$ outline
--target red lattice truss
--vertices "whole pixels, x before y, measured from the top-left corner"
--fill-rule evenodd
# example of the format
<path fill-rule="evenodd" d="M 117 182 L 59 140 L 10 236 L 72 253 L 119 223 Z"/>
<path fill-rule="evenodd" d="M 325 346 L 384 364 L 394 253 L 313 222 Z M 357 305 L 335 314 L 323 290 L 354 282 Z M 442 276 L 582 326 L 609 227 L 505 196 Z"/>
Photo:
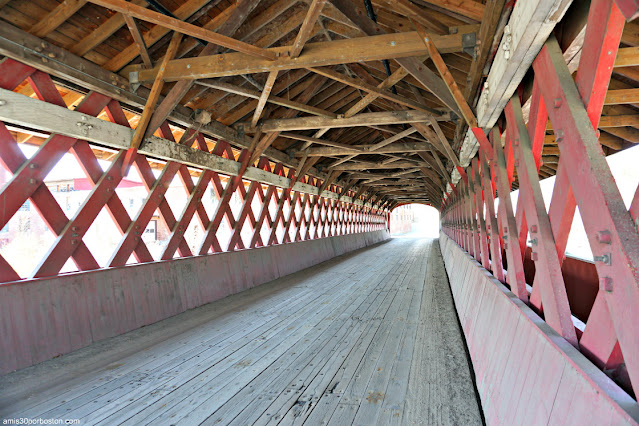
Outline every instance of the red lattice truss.
<path fill-rule="evenodd" d="M 443 205 L 442 229 L 499 280 L 508 284 L 515 295 L 543 314 L 545 320 L 554 330 L 579 349 L 604 370 L 625 369 L 635 395 L 639 388 L 639 239 L 636 224 L 639 219 L 639 189 L 636 193 L 630 209 L 626 208 L 598 140 L 597 128 L 624 24 L 624 18 L 612 0 L 597 0 L 592 2 L 578 71 L 573 79 L 563 58 L 561 50 L 554 36 L 549 39 L 533 63 L 534 81 L 528 127 L 525 123 L 518 95 L 512 98 L 505 109 L 506 129 L 502 135 L 497 127 L 491 131 L 488 140 L 482 132 L 478 137 L 483 138 L 478 155 L 467 170 L 467 180 L 460 183 Z M 577 205 L 580 212 L 594 258 L 600 285 L 598 294 L 585 326 L 576 327 L 573 321 L 561 269 L 569 234 Z M 547 122 L 550 118 L 561 154 L 550 206 L 546 211 L 538 176 Z M 523 260 L 529 236 L 535 268 L 534 280 L 530 293 L 525 280 Z M 516 167 L 520 190 L 515 210 L 509 196 Z M 500 194 L 497 212 L 494 207 L 496 193 Z"/>
<path fill-rule="evenodd" d="M 212 153 L 241 163 L 240 174 L 232 177 L 224 176 L 210 170 L 203 170 L 195 183 L 187 166 L 177 162 L 166 162 L 157 179 L 146 156 L 138 154 L 133 165 L 141 177 L 148 194 L 136 217 L 131 218 L 115 190 L 123 178 L 121 172 L 125 149 L 115 154 L 107 170 L 103 172 L 89 142 L 53 133 L 28 160 L 4 123 L 0 122 L 0 162 L 13 175 L 0 192 L 0 229 L 4 228 L 23 204 L 30 199 L 47 226 L 58 237 L 30 277 L 21 277 L 7 261 L 0 256 L 0 282 L 57 275 L 70 257 L 81 272 L 105 267 L 124 267 L 132 255 L 138 263 L 172 259 L 176 253 L 181 257 L 230 251 L 375 230 L 386 229 L 388 214 L 377 202 L 372 207 L 266 185 L 260 182 L 243 180 L 242 175 L 249 165 L 249 153 L 244 149 L 236 159 L 230 144 L 222 140 L 216 141 Z M 45 177 L 67 152 L 75 157 L 93 186 L 88 196 L 73 217 L 67 217 L 45 183 Z M 41 101 L 68 107 L 49 75 L 11 59 L 4 59 L 0 64 L 0 88 L 14 90 L 26 80 Z M 122 237 L 107 264 L 100 265 L 82 239 L 103 207 L 107 209 Z M 111 122 L 125 126 L 129 123 L 119 102 L 98 93 L 90 92 L 74 110 L 87 115 L 97 116 L 104 111 Z M 154 215 L 158 215 L 170 231 L 170 237 L 159 259 L 154 259 L 141 235 Z M 185 206 L 178 217 L 164 197 L 170 183 L 178 175 L 189 196 Z M 192 220 L 197 220 L 204 231 L 198 250 L 192 251 L 185 239 L 184 234 Z M 177 143 L 192 145 L 209 152 L 204 136 L 189 128 Z M 201 200 L 209 183 L 213 188 L 218 202 L 210 218 Z M 255 167 L 281 176 L 285 176 L 285 167 L 261 157 Z M 231 230 L 230 242 L 223 247 L 216 236 L 223 220 Z M 235 194 L 239 197 L 243 206 L 235 218 L 229 202 Z M 160 137 L 175 141 L 167 122 L 160 127 Z M 315 178 L 305 177 L 301 181 L 320 188 L 322 182 Z M 250 227 L 252 238 L 243 240 L 241 233 L 246 223 Z M 292 185 L 297 181 L 292 168 L 287 170 Z M 273 214 L 268 207 L 272 204 L 278 206 Z M 268 239 L 261 239 L 265 228 Z M 338 191 L 333 184 L 327 190 Z"/>

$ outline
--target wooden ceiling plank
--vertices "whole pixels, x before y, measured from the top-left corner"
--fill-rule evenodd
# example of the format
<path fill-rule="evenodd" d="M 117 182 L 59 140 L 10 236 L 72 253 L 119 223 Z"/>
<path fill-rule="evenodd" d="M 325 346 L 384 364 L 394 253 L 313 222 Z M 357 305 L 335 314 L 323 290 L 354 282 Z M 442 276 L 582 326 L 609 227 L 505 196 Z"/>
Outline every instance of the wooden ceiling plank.
<path fill-rule="evenodd" d="M 77 43 L 72 46 L 69 50 L 73 53 L 79 56 L 83 56 L 87 53 L 103 42 L 126 24 L 125 22 L 124 15 L 117 13 L 110 18 Z M 145 8 L 147 4 L 145 0 L 133 0 L 132 3 Z"/>
<path fill-rule="evenodd" d="M 421 0 L 427 3 L 433 5 L 457 14 L 465 16 L 476 21 L 481 21 L 484 15 L 484 6 L 482 3 L 472 0 L 439 0 L 435 1 L 431 0 Z"/>
<path fill-rule="evenodd" d="M 608 90 L 604 101 L 605 105 L 633 104 L 639 104 L 639 88 L 632 88 L 630 89 Z"/>
<path fill-rule="evenodd" d="M 618 50 L 614 65 L 615 68 L 622 67 L 626 67 L 639 66 L 639 47 L 629 47 L 617 49 Z"/>
<path fill-rule="evenodd" d="M 396 0 L 394 5 L 397 9 L 398 12 L 416 21 L 432 30 L 437 34 L 445 34 L 449 33 L 449 28 L 438 20 L 434 19 L 420 8 L 412 3 L 408 0 Z"/>
<path fill-rule="evenodd" d="M 57 28 L 88 2 L 85 0 L 65 0 L 58 5 L 48 14 L 32 27 L 29 32 L 38 37 L 45 37 Z"/>

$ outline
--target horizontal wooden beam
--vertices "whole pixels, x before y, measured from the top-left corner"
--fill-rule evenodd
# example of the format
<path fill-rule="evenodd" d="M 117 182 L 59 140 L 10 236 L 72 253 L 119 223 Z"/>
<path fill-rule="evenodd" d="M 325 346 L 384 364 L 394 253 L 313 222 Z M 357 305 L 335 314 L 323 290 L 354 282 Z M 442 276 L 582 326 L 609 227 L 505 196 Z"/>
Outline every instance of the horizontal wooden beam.
<path fill-rule="evenodd" d="M 402 111 L 390 111 L 358 114 L 351 117 L 345 118 L 305 117 L 286 119 L 280 119 L 266 120 L 261 126 L 261 131 L 266 132 L 304 130 L 326 128 L 334 128 L 377 125 L 400 124 L 422 122 L 426 122 L 430 123 L 433 120 L 446 121 L 450 119 L 448 114 L 434 117 L 431 115 L 420 111 L 410 110 Z M 247 133 L 256 130 L 248 123 L 242 123 L 237 126 L 242 126 Z"/>
<path fill-rule="evenodd" d="M 326 146 L 349 149 L 352 145 L 337 142 L 325 139 L 316 138 L 307 136 L 290 133 L 286 133 L 282 132 L 279 136 L 295 140 L 313 143 Z"/>
<path fill-rule="evenodd" d="M 207 87 L 243 96 L 254 99 L 259 99 L 261 95 L 259 91 L 212 79 L 207 79 L 203 80 L 198 80 L 197 84 Z M 301 103 L 276 96 L 270 95 L 267 100 L 270 104 L 271 103 L 315 115 L 327 117 L 336 118 L 338 114 Z"/>
<path fill-rule="evenodd" d="M 385 163 L 363 162 L 359 161 L 355 163 L 347 163 L 338 165 L 333 168 L 336 170 L 357 170 L 355 171 L 378 169 L 389 169 L 404 168 L 425 167 L 429 166 L 425 163 L 421 162 L 403 161 L 399 161 L 391 163 Z"/>
<path fill-rule="evenodd" d="M 301 156 L 305 155 L 312 156 L 337 156 L 357 154 L 379 154 L 392 153 L 415 152 L 423 151 L 431 148 L 431 145 L 424 143 L 412 143 L 395 143 L 381 148 L 375 149 L 375 145 L 354 145 L 347 148 L 343 147 L 339 148 L 328 147 L 318 148 L 313 148 L 296 153 L 296 156 Z"/>
<path fill-rule="evenodd" d="M 93 117 L 52 104 L 44 102 L 4 89 L 0 89 L 0 114 L 0 121 L 28 128 L 85 140 L 95 145 L 118 150 L 123 150 L 129 147 L 134 133 L 133 129 Z M 138 151 L 142 155 L 165 161 L 174 161 L 194 168 L 210 170 L 230 176 L 237 176 L 241 168 L 241 163 L 165 139 L 152 136 L 144 140 Z M 289 188 L 292 180 L 254 167 L 248 167 L 242 177 L 245 179 L 283 188 Z M 296 181 L 292 190 L 313 195 L 319 195 L 319 188 Z M 339 194 L 324 190 L 322 197 L 338 200 Z M 352 198 L 344 196 L 340 199 L 349 203 L 353 202 Z M 362 205 L 362 201 L 358 200 L 353 203 Z"/>
<path fill-rule="evenodd" d="M 273 61 L 257 58 L 241 53 L 231 53 L 193 58 L 176 59 L 168 63 L 164 80 L 171 81 L 190 79 L 198 79 L 304 68 L 308 68 L 356 62 L 422 56 L 427 52 L 417 32 L 408 32 L 323 42 L 306 44 L 300 57 L 292 58 L 288 56 L 289 46 L 265 49 L 279 58 Z M 462 52 L 462 34 L 440 36 L 433 36 L 433 40 L 439 51 L 443 53 Z M 149 70 L 137 65 L 123 69 L 130 74 L 131 83 L 141 83 L 153 81 L 158 70 L 154 68 Z"/>
<path fill-rule="evenodd" d="M 619 48 L 617 54 L 614 65 L 615 68 L 626 67 L 639 66 L 639 47 L 629 47 L 625 48 Z"/>
<path fill-rule="evenodd" d="M 606 94 L 605 101 L 605 105 L 627 104 L 639 104 L 639 88 L 633 88 L 631 89 L 627 89 L 609 90 Z"/>
<path fill-rule="evenodd" d="M 625 115 L 602 116 L 598 124 L 598 128 L 630 127 L 639 127 L 639 114 L 627 114 Z M 546 129 L 548 130 L 552 130 L 552 126 L 549 120 Z"/>

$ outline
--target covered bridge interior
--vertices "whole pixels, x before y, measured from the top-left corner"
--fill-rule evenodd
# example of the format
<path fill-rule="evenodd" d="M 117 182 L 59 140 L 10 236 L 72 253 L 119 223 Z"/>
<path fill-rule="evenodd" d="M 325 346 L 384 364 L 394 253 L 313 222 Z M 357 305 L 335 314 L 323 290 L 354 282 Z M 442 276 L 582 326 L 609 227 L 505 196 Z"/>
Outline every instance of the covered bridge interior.
<path fill-rule="evenodd" d="M 639 192 L 623 196 L 606 157 L 639 144 L 639 2 L 627 0 L 0 0 L 0 419 L 62 419 L 80 424 L 637 424 L 639 375 Z M 439 239 L 390 238 L 392 209 L 411 203 L 427 204 L 441 212 Z M 593 261 L 565 255 L 577 212 Z M 551 196 L 542 194 L 541 180 L 555 178 Z"/>

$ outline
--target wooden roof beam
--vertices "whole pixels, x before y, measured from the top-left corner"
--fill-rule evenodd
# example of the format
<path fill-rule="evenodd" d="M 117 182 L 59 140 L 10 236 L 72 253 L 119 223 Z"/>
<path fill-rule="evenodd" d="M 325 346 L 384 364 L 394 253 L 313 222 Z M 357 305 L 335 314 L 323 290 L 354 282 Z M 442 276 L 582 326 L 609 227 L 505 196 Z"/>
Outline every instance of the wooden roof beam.
<path fill-rule="evenodd" d="M 420 54 L 409 57 L 397 57 L 397 62 L 426 88 L 438 98 L 447 106 L 455 112 L 459 114 L 455 101 L 448 91 L 445 83 L 434 73 L 413 56 L 419 56 Z M 334 6 L 368 35 L 383 34 L 383 30 L 369 18 L 349 0 L 330 0 Z M 390 59 L 388 58 L 379 58 L 382 59 Z M 440 52 L 442 51 L 438 45 Z"/>
<path fill-rule="evenodd" d="M 395 153 L 414 152 L 423 151 L 430 148 L 430 145 L 422 143 L 397 143 L 373 150 L 376 145 L 353 145 L 348 147 L 334 147 L 312 148 L 306 151 L 297 152 L 295 155 L 299 157 L 304 155 L 313 156 L 340 156 L 357 154 L 358 155 Z"/>
<path fill-rule="evenodd" d="M 303 53 L 297 58 L 283 56 L 290 50 L 289 46 L 264 49 L 269 55 L 280 56 L 275 60 L 267 60 L 252 57 L 242 53 L 231 53 L 173 60 L 167 65 L 166 80 L 171 81 L 208 78 L 291 69 L 315 67 L 365 61 L 423 56 L 425 49 L 418 34 L 414 32 L 408 32 L 359 38 L 307 44 Z M 462 50 L 462 34 L 458 34 L 432 37 L 440 52 L 456 52 Z M 134 64 L 123 71 L 133 73 L 131 82 L 151 82 L 157 73 L 157 69 L 146 70 Z M 426 70 L 422 63 L 417 60 L 416 67 Z"/>
<path fill-rule="evenodd" d="M 140 55 L 144 64 L 148 68 L 152 68 L 153 64 L 146 45 L 141 32 L 134 18 L 128 15 L 123 15 L 124 20 L 130 32 L 135 44 L 137 45 Z"/>
<path fill-rule="evenodd" d="M 309 8 L 306 16 L 301 26 L 297 36 L 290 50 L 290 57 L 297 58 L 300 54 L 306 42 L 310 37 L 314 26 L 326 1 L 327 0 L 313 0 Z"/>
<path fill-rule="evenodd" d="M 149 125 L 148 135 L 152 134 L 164 122 L 171 112 L 176 107 L 192 86 L 193 81 L 180 81 L 172 87 L 170 91 L 158 107 L 153 116 Z M 256 6 L 257 2 L 250 0 L 238 0 L 229 16 L 219 28 L 217 34 L 230 39 L 230 36 L 234 34 Z M 209 43 L 198 54 L 202 56 L 217 53 L 221 47 L 213 43 Z"/>
<path fill-rule="evenodd" d="M 198 26 L 184 22 L 178 19 L 155 12 L 122 0 L 89 0 L 90 2 L 98 5 L 148 22 L 153 23 L 193 37 L 249 55 L 268 60 L 274 60 L 277 56 L 267 50 L 259 48 L 218 33 L 210 31 Z"/>
<path fill-rule="evenodd" d="M 358 114 L 348 118 L 306 117 L 286 119 L 267 120 L 261 126 L 261 130 L 266 133 L 280 131 L 305 130 L 325 128 L 325 127 L 334 128 L 376 125 L 398 124 L 432 122 L 433 117 L 429 114 L 413 110 L 407 110 L 403 111 L 395 111 L 368 113 Z M 241 123 L 247 133 L 256 130 L 247 123 Z M 450 118 L 446 115 L 435 117 L 436 120 L 447 120 Z"/>
<path fill-rule="evenodd" d="M 337 72 L 321 67 L 323 68 L 309 68 L 310 71 L 320 74 L 344 84 L 369 92 L 372 96 L 368 97 L 374 99 L 378 96 L 408 107 L 414 109 L 430 113 L 438 114 L 438 111 L 407 98 L 396 95 L 381 88 L 373 86 L 357 79 L 352 78 Z M 388 86 L 391 83 L 385 83 L 384 86 Z"/>

